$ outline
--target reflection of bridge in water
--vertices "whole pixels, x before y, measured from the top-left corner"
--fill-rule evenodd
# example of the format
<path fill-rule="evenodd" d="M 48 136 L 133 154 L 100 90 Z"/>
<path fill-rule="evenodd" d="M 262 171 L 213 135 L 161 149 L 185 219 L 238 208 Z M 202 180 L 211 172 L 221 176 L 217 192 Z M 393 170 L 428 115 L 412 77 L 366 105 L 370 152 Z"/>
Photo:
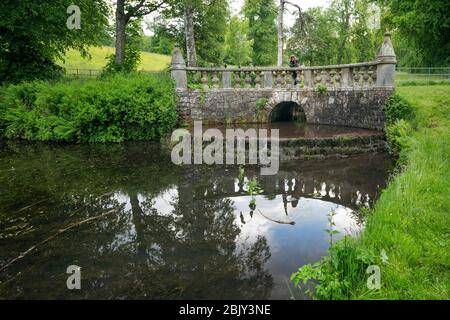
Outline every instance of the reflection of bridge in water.
<path fill-rule="evenodd" d="M 281 194 L 286 209 L 289 205 L 296 207 L 300 198 L 314 198 L 339 204 L 356 210 L 363 205 L 367 205 L 378 197 L 380 189 L 386 185 L 385 176 L 386 168 L 390 162 L 386 155 L 381 155 L 315 162 L 311 161 L 305 162 L 301 165 L 284 165 L 276 176 L 260 176 L 259 181 L 260 185 L 264 191 L 262 195 L 269 199 L 272 199 Z M 237 176 L 236 168 L 219 170 L 215 167 L 208 174 L 209 180 L 200 186 L 196 186 L 193 191 L 192 185 L 181 183 L 178 191 L 187 194 L 191 194 L 192 200 L 241 197 L 246 195 L 245 183 L 240 185 Z M 259 169 L 254 167 L 245 167 L 245 175 L 247 180 L 259 174 Z M 195 167 L 189 171 L 195 171 L 200 168 Z M 198 171 L 194 176 L 201 175 Z M 190 179 L 193 177 L 184 177 Z"/>

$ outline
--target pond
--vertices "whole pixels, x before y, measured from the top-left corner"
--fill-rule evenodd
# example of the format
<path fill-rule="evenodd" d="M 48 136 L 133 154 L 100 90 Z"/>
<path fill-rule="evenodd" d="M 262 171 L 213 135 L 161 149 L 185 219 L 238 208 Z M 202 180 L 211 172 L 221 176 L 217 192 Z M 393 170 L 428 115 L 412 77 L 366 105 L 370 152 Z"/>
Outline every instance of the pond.
<path fill-rule="evenodd" d="M 154 143 L 134 142 L 121 144 L 87 145 L 2 144 L 0 153 L 0 268 L 31 248 L 28 252 L 0 271 L 0 298 L 119 299 L 287 299 L 302 299 L 306 296 L 290 284 L 289 275 L 304 264 L 317 261 L 326 254 L 330 238 L 324 230 L 328 227 L 327 215 L 334 211 L 338 239 L 347 234 L 355 235 L 365 224 L 357 209 L 371 204 L 385 187 L 391 165 L 390 158 L 382 154 L 318 161 L 298 161 L 282 163 L 278 175 L 258 177 L 260 170 L 255 166 L 245 166 L 244 181 L 239 181 L 239 166 L 176 166 L 171 163 L 169 151 Z M 71 265 L 81 266 L 81 290 L 68 290 L 66 268 Z M 256 208 L 251 210 L 247 181 L 257 175 L 263 192 L 255 197 Z"/>

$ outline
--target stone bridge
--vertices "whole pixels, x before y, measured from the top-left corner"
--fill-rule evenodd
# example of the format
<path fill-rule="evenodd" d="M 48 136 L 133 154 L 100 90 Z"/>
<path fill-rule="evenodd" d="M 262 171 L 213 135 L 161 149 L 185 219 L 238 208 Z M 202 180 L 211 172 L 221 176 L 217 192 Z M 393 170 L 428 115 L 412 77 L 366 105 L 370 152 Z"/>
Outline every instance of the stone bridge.
<path fill-rule="evenodd" d="M 379 130 L 383 130 L 385 118 L 383 109 L 386 99 L 393 93 L 396 58 L 389 33 L 386 33 L 376 61 L 352 64 L 310 67 L 288 68 L 271 67 L 213 68 L 187 67 L 179 48 L 174 49 L 171 65 L 171 74 L 176 83 L 177 109 L 181 123 L 191 124 L 193 120 L 201 120 L 205 123 L 262 123 L 271 121 L 288 120 L 304 117 L 307 123 L 346 126 Z M 297 83 L 294 83 L 294 72 L 297 76 Z"/>

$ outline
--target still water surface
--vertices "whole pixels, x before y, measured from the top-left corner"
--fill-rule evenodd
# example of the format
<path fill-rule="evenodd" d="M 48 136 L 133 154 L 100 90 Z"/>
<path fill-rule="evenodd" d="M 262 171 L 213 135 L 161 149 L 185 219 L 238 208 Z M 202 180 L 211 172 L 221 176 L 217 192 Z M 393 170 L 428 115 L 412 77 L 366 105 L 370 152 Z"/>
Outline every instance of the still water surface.
<path fill-rule="evenodd" d="M 281 164 L 279 173 L 275 176 L 259 177 L 263 193 L 256 197 L 256 210 L 251 210 L 245 182 L 261 172 L 258 167 L 246 166 L 244 184 L 238 181 L 238 166 L 176 166 L 171 163 L 169 153 L 157 144 L 145 142 L 111 145 L 43 145 L 5 144 L 0 148 L 0 267 L 35 245 L 40 245 L 0 273 L 0 298 L 50 298 L 77 299 L 81 298 L 122 299 L 144 298 L 156 299 L 275 299 L 304 298 L 303 294 L 289 284 L 290 274 L 304 264 L 316 261 L 327 252 L 329 238 L 323 229 L 327 228 L 327 215 L 334 209 L 338 239 L 346 234 L 358 232 L 364 223 L 357 213 L 358 208 L 370 205 L 386 184 L 391 161 L 383 154 L 336 160 L 316 161 L 298 161 Z M 66 269 L 70 264 L 82 267 L 82 290 L 69 291 L 66 287 Z M 84 223 L 79 222 L 106 212 L 106 216 Z M 73 226 L 53 237 L 59 230 Z"/>

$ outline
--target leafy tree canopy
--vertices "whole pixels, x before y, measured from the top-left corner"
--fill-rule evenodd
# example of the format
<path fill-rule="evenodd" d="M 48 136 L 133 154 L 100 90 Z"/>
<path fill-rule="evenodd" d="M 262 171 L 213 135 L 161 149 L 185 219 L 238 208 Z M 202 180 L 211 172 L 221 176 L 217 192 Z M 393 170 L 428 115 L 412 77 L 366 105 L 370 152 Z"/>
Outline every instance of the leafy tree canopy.
<path fill-rule="evenodd" d="M 56 75 L 61 71 L 54 63 L 55 59 L 64 57 L 65 51 L 70 48 L 79 50 L 86 55 L 88 46 L 96 44 L 98 40 L 102 38 L 107 20 L 107 6 L 103 0 L 78 0 L 77 4 L 81 11 L 81 29 L 68 29 L 67 20 L 71 14 L 67 12 L 68 7 L 73 4 L 73 0 L 1 0 L 0 5 L 0 11 L 2 15 L 0 21 L 0 82 L 16 82 L 33 79 L 45 79 Z"/>

